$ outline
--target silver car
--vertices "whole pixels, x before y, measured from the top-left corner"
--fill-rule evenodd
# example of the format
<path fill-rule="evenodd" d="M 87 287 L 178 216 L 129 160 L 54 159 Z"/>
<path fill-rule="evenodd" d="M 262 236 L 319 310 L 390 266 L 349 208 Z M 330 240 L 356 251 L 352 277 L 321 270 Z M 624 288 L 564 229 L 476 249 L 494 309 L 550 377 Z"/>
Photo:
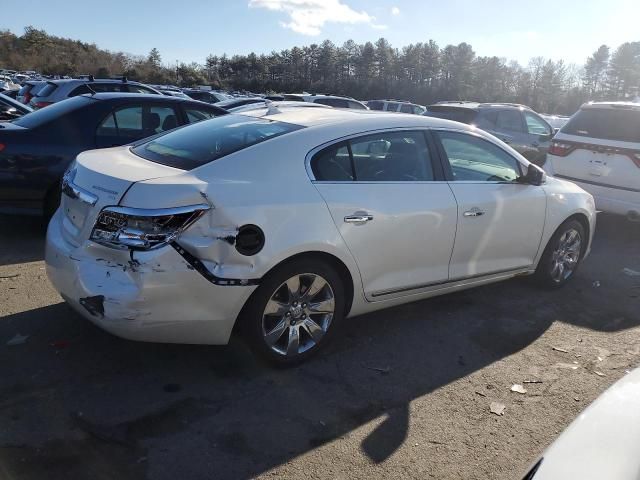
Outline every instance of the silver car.
<path fill-rule="evenodd" d="M 594 198 L 572 183 L 548 177 L 514 150 L 485 132 L 459 123 L 422 116 L 324 108 L 274 108 L 253 110 L 256 116 L 230 114 L 178 129 L 135 145 L 81 153 L 64 177 L 62 203 L 48 226 L 46 253 L 47 274 L 64 299 L 86 318 L 113 334 L 134 340 L 183 343 L 226 344 L 236 323 L 256 351 L 274 363 L 289 365 L 303 361 L 323 347 L 347 317 L 521 275 L 535 274 L 544 286 L 559 287 L 569 281 L 589 251 L 595 224 Z"/>
<path fill-rule="evenodd" d="M 65 99 L 84 94 L 108 92 L 112 92 L 154 94 L 161 94 L 159 91 L 151 87 L 137 82 L 129 81 L 125 78 L 121 79 L 98 79 L 88 76 L 87 78 L 77 79 L 50 80 L 31 98 L 29 103 L 32 108 L 41 108 Z"/>

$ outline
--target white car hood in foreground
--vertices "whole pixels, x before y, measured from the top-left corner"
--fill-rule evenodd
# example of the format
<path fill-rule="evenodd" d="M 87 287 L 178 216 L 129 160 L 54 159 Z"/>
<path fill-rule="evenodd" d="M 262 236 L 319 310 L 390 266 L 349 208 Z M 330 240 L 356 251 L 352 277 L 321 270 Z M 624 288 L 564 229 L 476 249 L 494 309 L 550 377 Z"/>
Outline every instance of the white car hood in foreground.
<path fill-rule="evenodd" d="M 540 467 L 532 479 L 537 480 L 579 479 L 584 480 L 640 480 L 640 368 L 628 374 L 607 390 L 583 412 L 574 421 L 546 451 Z"/>

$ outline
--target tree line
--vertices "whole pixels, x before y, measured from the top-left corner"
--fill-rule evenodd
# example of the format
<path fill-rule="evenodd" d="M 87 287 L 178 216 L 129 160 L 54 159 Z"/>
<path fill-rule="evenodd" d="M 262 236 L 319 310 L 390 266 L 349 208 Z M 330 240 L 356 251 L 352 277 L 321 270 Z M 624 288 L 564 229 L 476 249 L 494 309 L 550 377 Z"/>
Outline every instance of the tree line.
<path fill-rule="evenodd" d="M 53 36 L 32 27 L 27 27 L 20 37 L 8 31 L 0 31 L 0 68 L 37 71 L 44 74 L 72 75 L 91 74 L 101 77 L 120 75 L 152 84 L 207 85 L 219 88 L 257 92 L 314 92 L 353 96 L 359 99 L 391 98 L 406 99 L 423 105 L 442 100 L 471 100 L 485 102 L 509 102 L 526 104 L 541 112 L 571 114 L 584 102 L 590 100 L 619 100 L 637 97 L 640 89 L 640 42 L 626 42 L 613 50 L 604 44 L 580 66 L 536 56 L 526 65 L 494 56 L 478 56 L 468 42 L 440 47 L 433 39 L 396 49 L 385 38 L 359 45 L 351 39 L 339 46 L 330 41 L 263 54 L 208 56 L 203 64 L 193 63 L 163 64 L 160 52 L 154 48 L 146 57 L 100 49 L 96 45 Z"/>

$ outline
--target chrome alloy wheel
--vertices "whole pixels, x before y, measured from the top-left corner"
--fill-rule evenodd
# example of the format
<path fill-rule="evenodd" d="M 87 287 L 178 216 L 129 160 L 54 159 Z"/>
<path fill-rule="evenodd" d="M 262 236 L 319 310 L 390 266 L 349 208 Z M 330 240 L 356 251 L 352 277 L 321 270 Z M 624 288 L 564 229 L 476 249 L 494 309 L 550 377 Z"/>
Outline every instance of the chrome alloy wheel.
<path fill-rule="evenodd" d="M 281 355 L 292 356 L 303 353 L 318 344 L 327 332 L 334 316 L 335 308 L 335 300 L 334 293 L 329 283 L 319 275 L 311 273 L 302 273 L 292 277 L 278 287 L 270 298 L 265 307 L 262 319 L 262 331 L 265 342 L 271 349 Z"/>
<path fill-rule="evenodd" d="M 559 240 L 556 248 L 551 255 L 551 268 L 550 275 L 554 282 L 561 283 L 572 275 L 579 261 L 581 252 L 581 233 L 574 229 L 569 229 L 562 234 Z"/>

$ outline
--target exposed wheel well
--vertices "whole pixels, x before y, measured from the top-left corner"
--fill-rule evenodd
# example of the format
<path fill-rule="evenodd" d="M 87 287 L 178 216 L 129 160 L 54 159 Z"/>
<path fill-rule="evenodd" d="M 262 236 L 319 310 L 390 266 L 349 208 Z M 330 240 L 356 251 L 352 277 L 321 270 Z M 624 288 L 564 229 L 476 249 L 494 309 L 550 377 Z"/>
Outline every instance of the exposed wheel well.
<path fill-rule="evenodd" d="M 353 302 L 354 294 L 354 283 L 353 278 L 348 268 L 340 259 L 333 255 L 325 252 L 313 251 L 297 254 L 284 260 L 273 267 L 265 274 L 265 277 L 271 273 L 274 270 L 289 262 L 301 259 L 302 258 L 312 258 L 330 264 L 340 276 L 344 284 L 346 290 L 345 307 L 345 316 L 349 314 Z"/>

